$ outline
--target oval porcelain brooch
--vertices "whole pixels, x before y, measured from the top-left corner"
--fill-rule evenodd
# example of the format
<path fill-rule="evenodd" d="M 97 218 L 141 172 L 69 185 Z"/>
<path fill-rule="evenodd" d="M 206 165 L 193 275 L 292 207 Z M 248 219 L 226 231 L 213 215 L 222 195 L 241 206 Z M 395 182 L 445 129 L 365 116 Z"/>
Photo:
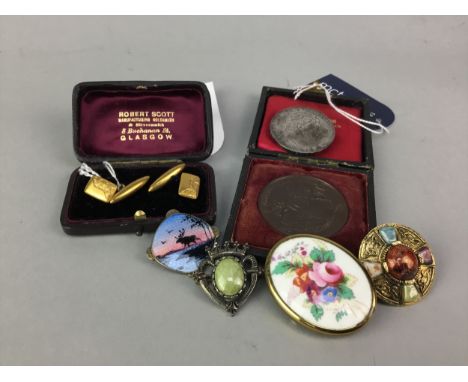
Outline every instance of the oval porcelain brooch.
<path fill-rule="evenodd" d="M 427 243 L 417 232 L 410 228 L 399 224 L 384 224 L 374 228 L 364 237 L 359 250 L 359 258 L 371 277 L 377 295 L 382 301 L 392 305 L 409 305 L 419 302 L 429 291 L 435 275 L 435 261 L 430 248 Z"/>
<path fill-rule="evenodd" d="M 328 239 L 313 235 L 300 234 L 286 237 L 276 243 L 269 253 L 265 265 L 265 274 L 270 291 L 282 309 L 295 321 L 310 329 L 331 334 L 338 334 L 351 332 L 363 326 L 369 319 L 375 310 L 375 296 L 370 279 L 364 269 L 349 251 L 338 244 Z"/>

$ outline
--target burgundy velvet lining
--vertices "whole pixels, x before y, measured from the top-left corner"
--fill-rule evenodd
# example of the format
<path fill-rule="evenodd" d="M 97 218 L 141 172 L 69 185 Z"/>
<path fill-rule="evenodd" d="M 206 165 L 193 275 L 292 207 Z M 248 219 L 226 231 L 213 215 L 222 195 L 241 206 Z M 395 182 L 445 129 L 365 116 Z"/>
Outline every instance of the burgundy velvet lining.
<path fill-rule="evenodd" d="M 79 102 L 79 139 L 78 146 L 81 153 L 85 155 L 104 156 L 156 156 L 199 153 L 204 150 L 207 138 L 204 98 L 202 92 L 195 88 L 170 88 L 172 89 L 124 90 L 89 90 L 83 93 Z"/>
<path fill-rule="evenodd" d="M 281 161 L 255 158 L 251 161 L 243 194 L 241 198 L 233 234 L 233 239 L 242 243 L 248 243 L 253 247 L 265 250 L 269 249 L 284 236 L 271 228 L 263 218 L 257 206 L 258 196 L 261 191 L 270 181 L 283 176 L 295 174 L 312 175 L 329 183 L 338 189 L 343 195 L 349 207 L 349 214 L 348 221 L 340 231 L 330 239 L 339 243 L 354 253 L 358 253 L 359 246 L 368 229 L 367 180 L 367 175 L 362 173 L 348 172 L 310 167 Z M 312 234 L 314 232 L 304 232 Z"/>
<path fill-rule="evenodd" d="M 114 165 L 115 170 L 121 183 L 128 184 L 132 181 L 147 175 L 151 177 L 147 184 L 133 195 L 115 204 L 107 204 L 95 199 L 84 193 L 84 189 L 90 178 L 78 175 L 73 185 L 68 212 L 68 220 L 73 221 L 94 221 L 98 220 L 133 219 L 134 213 L 138 210 L 143 210 L 148 218 L 162 218 L 169 209 L 176 209 L 182 212 L 192 214 L 202 214 L 207 212 L 212 203 L 211 186 L 210 182 L 214 181 L 210 176 L 209 166 L 203 163 L 189 163 L 183 171 L 199 176 L 201 180 L 199 196 L 196 200 L 180 197 L 178 193 L 179 177 L 175 177 L 161 189 L 151 193 L 147 192 L 149 185 L 159 176 L 171 166 L 164 166 L 150 167 L 146 166 L 136 167 L 121 167 Z M 113 181 L 102 166 L 92 166 L 96 171 L 107 179 Z"/>
<path fill-rule="evenodd" d="M 274 152 L 285 152 L 287 151 L 277 144 L 270 134 L 269 127 L 271 120 L 275 114 L 289 107 L 308 107 L 320 111 L 335 122 L 336 130 L 336 135 L 332 144 L 326 149 L 317 153 L 311 154 L 311 157 L 348 161 L 362 162 L 362 131 L 360 127 L 350 122 L 349 120 L 338 113 L 327 104 L 320 103 L 307 100 L 295 100 L 291 98 L 283 96 L 273 95 L 268 98 L 258 139 L 258 148 Z M 353 115 L 360 117 L 363 109 L 355 107 L 340 107 L 340 108 Z"/>

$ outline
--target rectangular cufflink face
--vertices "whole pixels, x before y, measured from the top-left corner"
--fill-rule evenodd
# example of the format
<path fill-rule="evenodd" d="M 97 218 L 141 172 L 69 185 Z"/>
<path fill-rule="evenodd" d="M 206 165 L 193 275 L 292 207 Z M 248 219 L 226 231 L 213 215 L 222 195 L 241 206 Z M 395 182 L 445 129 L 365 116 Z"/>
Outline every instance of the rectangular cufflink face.
<path fill-rule="evenodd" d="M 183 197 L 193 199 L 197 199 L 198 197 L 200 185 L 200 179 L 198 176 L 187 173 L 182 173 L 180 179 L 178 194 Z"/>
<path fill-rule="evenodd" d="M 90 196 L 103 202 L 109 203 L 112 198 L 117 190 L 117 185 L 101 177 L 93 176 L 88 182 L 85 188 L 84 192 Z"/>

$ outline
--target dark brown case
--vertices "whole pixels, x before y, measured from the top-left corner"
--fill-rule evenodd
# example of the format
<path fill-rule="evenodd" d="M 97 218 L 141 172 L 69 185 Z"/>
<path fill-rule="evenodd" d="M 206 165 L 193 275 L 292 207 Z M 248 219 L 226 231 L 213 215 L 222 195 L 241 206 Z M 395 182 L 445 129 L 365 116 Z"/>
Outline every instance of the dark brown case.
<path fill-rule="evenodd" d="M 252 132 L 249 141 L 248 152 L 244 159 L 239 180 L 226 229 L 223 236 L 223 240 L 235 240 L 234 232 L 238 214 L 245 188 L 251 161 L 257 158 L 301 164 L 306 167 L 327 169 L 342 172 L 367 174 L 367 222 L 369 230 L 376 226 L 376 216 L 374 192 L 374 182 L 373 178 L 374 162 L 372 143 L 372 134 L 364 130 L 362 136 L 362 162 L 344 161 L 309 157 L 292 153 L 277 153 L 257 148 L 257 142 L 268 98 L 272 95 L 280 95 L 288 97 L 294 97 L 293 90 L 271 87 L 263 87 Z M 343 97 L 334 97 L 334 103 L 338 106 L 358 106 L 362 108 L 362 117 L 366 120 L 369 116 L 368 108 L 365 100 L 348 99 Z M 324 103 L 328 103 L 323 93 L 314 91 L 301 94 L 301 99 Z M 263 263 L 270 249 L 258 248 L 250 244 L 250 251 Z"/>
<path fill-rule="evenodd" d="M 73 171 L 69 180 L 60 218 L 61 225 L 65 233 L 72 235 L 84 235 L 133 232 L 139 235 L 146 231 L 153 231 L 165 217 L 167 210 L 174 209 L 197 216 L 213 224 L 216 218 L 216 200 L 215 179 L 213 169 L 202 161 L 210 156 L 213 148 L 213 125 L 211 100 L 209 91 L 204 83 L 195 81 L 118 81 L 114 82 L 85 82 L 77 84 L 73 90 L 72 102 L 73 116 L 73 144 L 76 157 L 81 162 L 85 162 L 105 178 L 111 180 L 101 162 L 109 161 L 113 166 L 122 184 L 126 184 L 142 176 L 150 175 L 151 179 L 144 188 L 125 200 L 114 205 L 106 204 L 84 195 L 84 187 L 88 179 L 78 174 L 78 168 Z M 195 87 L 203 94 L 205 114 L 206 144 L 202 152 L 178 156 L 126 156 L 112 157 L 82 154 L 78 146 L 80 122 L 79 101 L 80 94 L 90 89 L 145 90 L 152 88 L 172 88 Z M 165 171 L 181 161 L 187 163 L 184 171 L 198 175 L 202 178 L 200 194 L 204 196 L 203 201 L 194 201 L 177 197 L 178 179 L 172 179 L 164 188 L 164 192 L 157 198 L 146 191 L 149 184 Z M 146 212 L 146 218 L 141 219 L 133 216 L 138 209 Z"/>

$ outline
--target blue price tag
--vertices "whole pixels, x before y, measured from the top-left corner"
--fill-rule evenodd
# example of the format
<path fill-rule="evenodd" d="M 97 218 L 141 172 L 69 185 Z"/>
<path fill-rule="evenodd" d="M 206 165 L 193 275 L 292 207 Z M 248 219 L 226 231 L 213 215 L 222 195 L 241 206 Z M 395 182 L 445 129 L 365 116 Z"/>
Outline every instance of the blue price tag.
<path fill-rule="evenodd" d="M 368 119 L 382 124 L 386 127 L 388 127 L 395 121 L 395 116 L 393 112 L 390 108 L 353 86 L 332 74 L 329 74 L 315 81 L 319 83 L 328 90 L 329 90 L 332 96 L 342 96 L 347 98 L 364 99 L 368 99 L 369 114 L 370 114 Z"/>

